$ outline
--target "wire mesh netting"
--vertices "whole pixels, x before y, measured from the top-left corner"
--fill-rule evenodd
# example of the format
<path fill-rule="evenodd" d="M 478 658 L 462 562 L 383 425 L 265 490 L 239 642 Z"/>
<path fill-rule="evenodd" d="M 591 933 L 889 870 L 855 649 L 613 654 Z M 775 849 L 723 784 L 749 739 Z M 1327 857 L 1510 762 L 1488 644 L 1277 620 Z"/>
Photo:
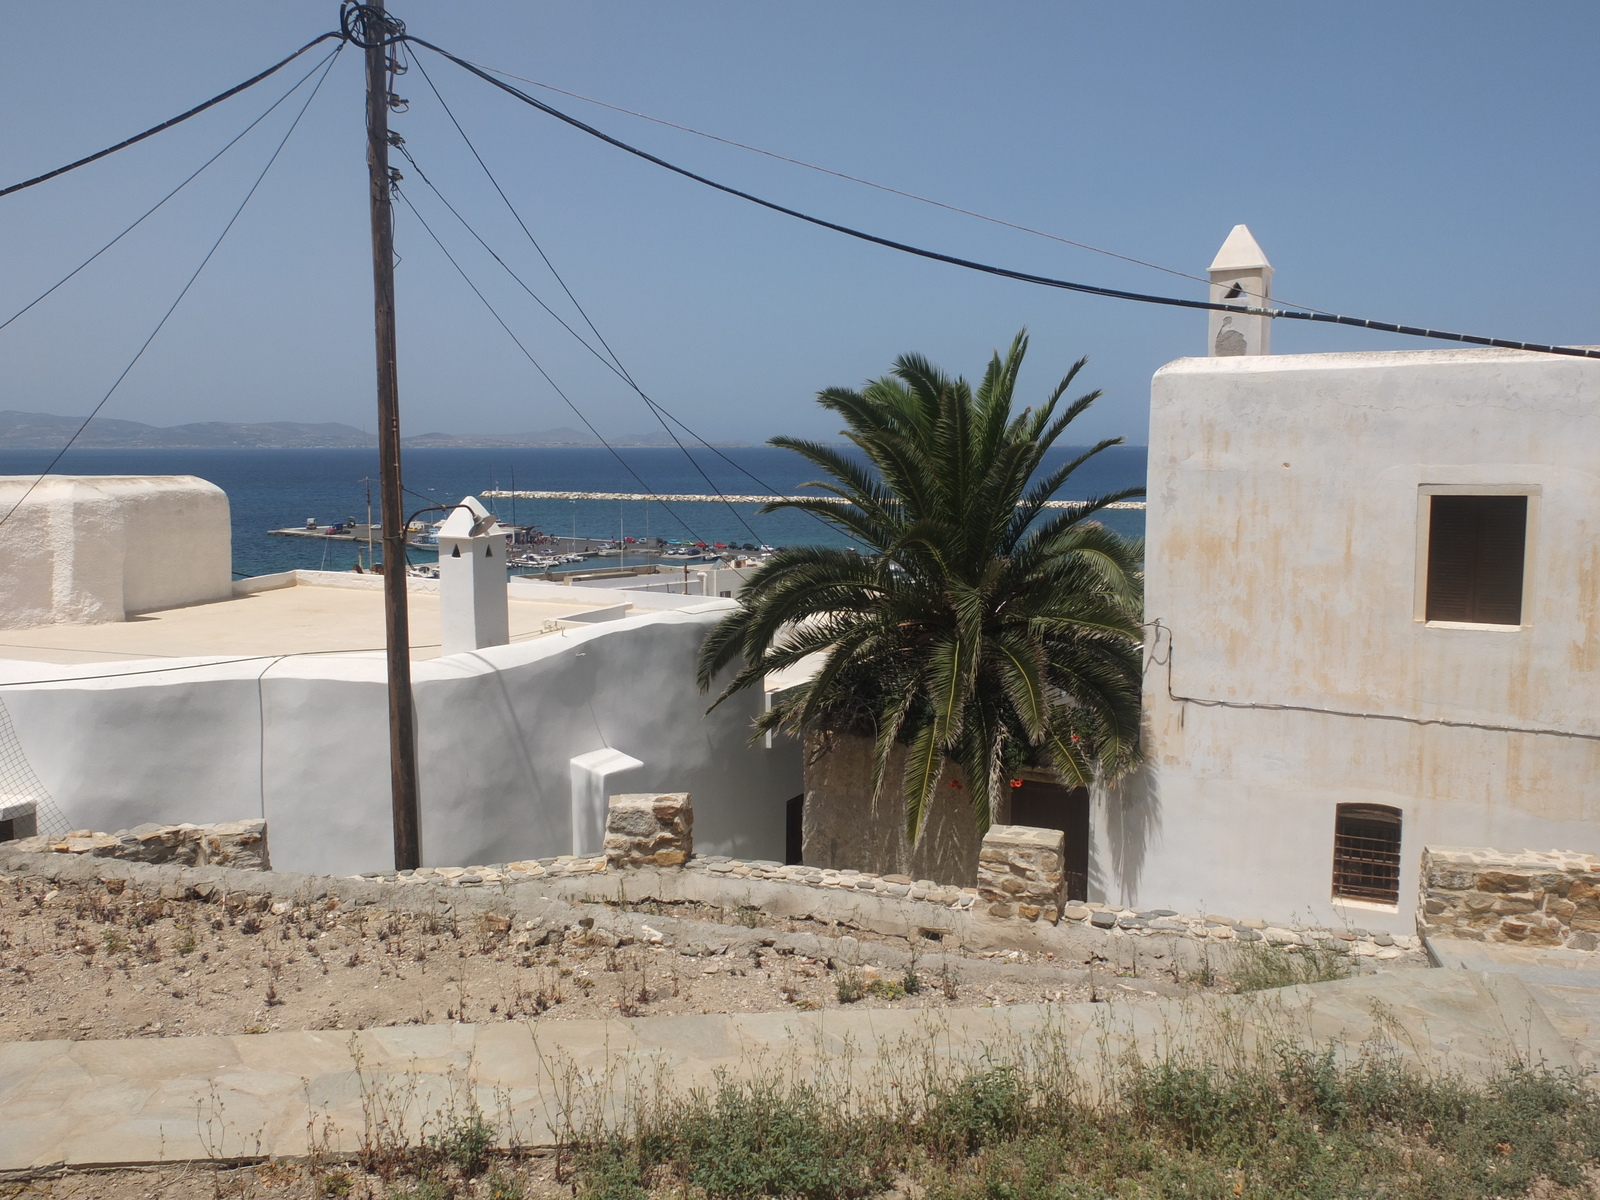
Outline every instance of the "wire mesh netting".
<path fill-rule="evenodd" d="M 70 826 L 37 776 L 24 752 L 4 700 L 0 697 L 0 813 L 20 834 L 32 823 L 38 834 L 50 837 L 60 837 L 69 832 Z"/>

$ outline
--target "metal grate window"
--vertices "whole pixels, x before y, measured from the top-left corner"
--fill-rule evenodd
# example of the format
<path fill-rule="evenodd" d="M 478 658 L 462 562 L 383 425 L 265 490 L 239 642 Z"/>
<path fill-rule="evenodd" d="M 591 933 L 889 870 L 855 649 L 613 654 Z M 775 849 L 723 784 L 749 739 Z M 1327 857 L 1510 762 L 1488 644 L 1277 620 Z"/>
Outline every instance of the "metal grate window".
<path fill-rule="evenodd" d="M 1333 896 L 1394 904 L 1398 904 L 1401 842 L 1401 814 L 1399 809 L 1376 805 L 1344 804 L 1337 807 L 1333 872 Z"/>

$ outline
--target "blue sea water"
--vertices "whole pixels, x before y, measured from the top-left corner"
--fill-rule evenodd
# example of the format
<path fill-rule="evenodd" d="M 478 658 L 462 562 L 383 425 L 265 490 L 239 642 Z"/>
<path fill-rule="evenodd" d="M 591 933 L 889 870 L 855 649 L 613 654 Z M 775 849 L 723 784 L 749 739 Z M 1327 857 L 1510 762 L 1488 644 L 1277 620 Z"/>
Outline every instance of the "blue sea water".
<path fill-rule="evenodd" d="M 375 520 L 377 456 L 374 450 L 71 450 L 54 470 L 63 474 L 189 474 L 209 480 L 229 495 L 235 572 L 246 576 L 297 568 L 347 570 L 355 563 L 357 548 L 353 543 L 269 535 L 268 530 L 366 518 L 366 478 L 371 478 Z M 452 503 L 490 488 L 537 490 L 679 493 L 794 494 L 818 472 L 794 453 L 767 446 L 695 451 L 692 464 L 678 449 L 622 449 L 619 460 L 604 448 L 475 449 L 417 449 L 404 452 L 407 513 L 430 504 Z M 781 545 L 809 543 L 847 545 L 847 537 L 802 512 L 761 513 L 755 504 L 497 500 L 491 505 L 500 517 L 559 535 L 600 538 L 656 536 L 674 540 Z M 1077 499 L 1145 484 L 1146 452 L 1143 447 L 1112 447 L 1082 467 L 1060 497 Z M 30 475 L 48 467 L 52 451 L 0 451 L 0 475 Z M 1127 536 L 1143 536 L 1144 512 L 1124 510 L 1104 513 L 1104 524 Z M 1061 446 L 1047 458 L 1047 468 L 1082 451 Z"/>

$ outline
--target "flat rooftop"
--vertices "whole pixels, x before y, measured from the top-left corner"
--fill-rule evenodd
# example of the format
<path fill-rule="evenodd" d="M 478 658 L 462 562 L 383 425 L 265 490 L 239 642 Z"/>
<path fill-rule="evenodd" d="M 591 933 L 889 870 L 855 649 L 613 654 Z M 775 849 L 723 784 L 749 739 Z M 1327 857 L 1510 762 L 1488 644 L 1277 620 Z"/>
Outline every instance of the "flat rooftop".
<path fill-rule="evenodd" d="M 232 599 L 135 615 L 122 622 L 87 625 L 56 624 L 19 630 L 0 630 L 0 659 L 72 664 L 148 659 L 383 651 L 385 642 L 383 593 L 380 578 L 336 577 L 339 582 L 307 580 L 314 573 L 300 572 L 296 583 L 252 591 L 249 580 Z M 585 589 L 561 589 L 573 593 L 571 598 L 513 598 L 508 601 L 512 644 L 547 635 L 602 609 L 617 608 L 613 599 L 585 595 Z M 408 593 L 413 662 L 435 658 L 441 653 L 438 586 L 413 581 Z"/>

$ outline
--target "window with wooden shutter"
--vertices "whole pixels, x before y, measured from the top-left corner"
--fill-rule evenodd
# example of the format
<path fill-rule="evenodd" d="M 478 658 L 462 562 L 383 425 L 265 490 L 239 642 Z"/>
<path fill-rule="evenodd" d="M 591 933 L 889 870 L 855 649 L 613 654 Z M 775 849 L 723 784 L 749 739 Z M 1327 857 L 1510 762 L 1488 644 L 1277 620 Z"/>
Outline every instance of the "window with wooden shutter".
<path fill-rule="evenodd" d="M 1380 805 L 1342 804 L 1337 807 L 1333 872 L 1333 896 L 1389 904 L 1398 904 L 1401 851 L 1401 813 L 1399 809 Z"/>
<path fill-rule="evenodd" d="M 1522 624 L 1522 599 L 1528 501 L 1527 495 L 1434 495 L 1430 499 L 1425 620 L 1514 626 Z"/>

